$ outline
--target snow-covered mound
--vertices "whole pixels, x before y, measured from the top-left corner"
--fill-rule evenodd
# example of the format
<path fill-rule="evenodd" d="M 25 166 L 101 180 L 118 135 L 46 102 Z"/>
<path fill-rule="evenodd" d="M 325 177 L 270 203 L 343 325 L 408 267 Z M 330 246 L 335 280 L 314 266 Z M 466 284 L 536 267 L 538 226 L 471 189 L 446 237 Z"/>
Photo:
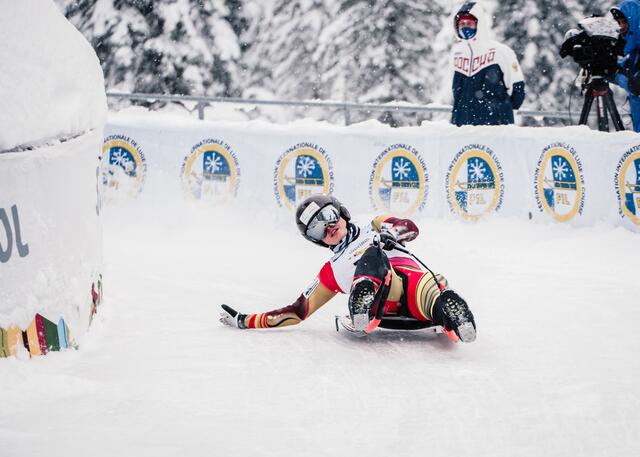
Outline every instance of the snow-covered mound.
<path fill-rule="evenodd" d="M 0 101 L 0 322 L 0 357 L 42 354 L 73 346 L 87 329 L 93 311 L 100 301 L 102 240 L 99 196 L 97 185 L 97 165 L 106 114 L 106 102 L 102 72 L 96 55 L 91 46 L 59 12 L 51 1 L 26 0 L 18 2 L 2 1 L 0 20 Z"/>
<path fill-rule="evenodd" d="M 0 112 L 0 152 L 27 145 L 34 145 L 52 140 L 70 138 L 103 125 L 106 113 L 106 100 L 102 72 L 97 56 L 89 43 L 65 18 L 51 0 L 23 0 L 19 1 L 3 1 L 0 17 L 0 60 L 2 67 L 0 74 L 0 98 L 2 105 Z"/>

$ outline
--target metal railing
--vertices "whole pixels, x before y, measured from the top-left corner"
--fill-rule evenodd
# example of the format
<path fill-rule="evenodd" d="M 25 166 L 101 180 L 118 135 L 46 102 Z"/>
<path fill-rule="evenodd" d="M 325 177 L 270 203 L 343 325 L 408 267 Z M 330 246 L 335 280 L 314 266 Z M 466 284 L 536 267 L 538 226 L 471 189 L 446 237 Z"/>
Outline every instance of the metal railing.
<path fill-rule="evenodd" d="M 403 112 L 420 113 L 450 113 L 453 106 L 434 104 L 421 105 L 406 103 L 357 103 L 313 100 L 303 101 L 268 100 L 249 99 L 226 97 L 154 94 L 107 92 L 107 97 L 116 99 L 143 100 L 150 102 L 160 101 L 165 102 L 195 102 L 199 120 L 204 120 L 206 106 L 216 103 L 231 104 L 239 104 L 255 106 L 286 106 L 293 107 L 339 109 L 344 111 L 345 124 L 351 124 L 351 111 L 405 113 Z M 522 117 L 534 117 L 550 119 L 571 119 L 571 113 L 560 111 L 544 111 L 518 110 L 515 114 Z"/>

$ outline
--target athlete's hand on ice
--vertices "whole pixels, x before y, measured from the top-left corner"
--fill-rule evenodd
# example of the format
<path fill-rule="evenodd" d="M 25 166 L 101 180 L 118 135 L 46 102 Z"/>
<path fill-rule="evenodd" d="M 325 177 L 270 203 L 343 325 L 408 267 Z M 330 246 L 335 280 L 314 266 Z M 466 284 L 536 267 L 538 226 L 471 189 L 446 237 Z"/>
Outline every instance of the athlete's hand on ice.
<path fill-rule="evenodd" d="M 244 320 L 246 315 L 240 313 L 235 310 L 226 304 L 221 305 L 223 310 L 220 314 L 220 322 L 224 324 L 229 326 L 234 327 L 241 329 L 245 329 Z"/>

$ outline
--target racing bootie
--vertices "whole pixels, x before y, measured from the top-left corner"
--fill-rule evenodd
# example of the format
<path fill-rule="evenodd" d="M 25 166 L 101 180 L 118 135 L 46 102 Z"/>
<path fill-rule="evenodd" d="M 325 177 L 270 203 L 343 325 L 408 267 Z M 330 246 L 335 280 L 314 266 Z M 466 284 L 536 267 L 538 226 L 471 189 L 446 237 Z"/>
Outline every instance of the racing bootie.
<path fill-rule="evenodd" d="M 354 281 L 350 294 L 348 304 L 350 315 L 354 329 L 358 331 L 363 331 L 368 327 L 372 317 L 372 308 L 375 300 L 378 287 L 376 283 L 367 277 L 361 277 Z"/>
<path fill-rule="evenodd" d="M 444 332 L 452 341 L 473 342 L 476 338 L 476 327 L 473 315 L 470 310 L 466 302 L 457 294 L 451 290 L 445 290 L 436 301 L 433 310 L 433 322 L 444 327 Z"/>

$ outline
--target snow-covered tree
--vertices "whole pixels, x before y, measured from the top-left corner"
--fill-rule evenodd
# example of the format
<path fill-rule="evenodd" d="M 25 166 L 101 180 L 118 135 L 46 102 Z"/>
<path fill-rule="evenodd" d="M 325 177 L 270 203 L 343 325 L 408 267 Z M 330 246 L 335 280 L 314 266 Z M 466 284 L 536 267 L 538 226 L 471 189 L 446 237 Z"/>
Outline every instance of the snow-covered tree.
<path fill-rule="evenodd" d="M 451 80 L 448 57 L 454 37 L 452 16 L 462 2 L 408 0 L 191 0 L 56 0 L 67 16 L 92 43 L 102 63 L 108 89 L 125 91 L 220 95 L 299 100 L 319 98 L 339 101 L 378 102 L 400 101 L 413 103 L 450 102 Z M 609 9 L 599 0 L 485 0 L 486 10 L 493 11 L 494 37 L 512 47 L 520 59 L 526 79 L 527 96 L 523 109 L 566 110 L 572 93 L 572 109 L 577 119 L 582 103 L 580 92 L 573 84 L 578 68 L 571 58 L 561 59 L 558 52 L 566 31 L 575 27 L 582 17 Z M 393 124 L 414 124 L 422 118 L 414 114 L 352 113 L 352 120 L 379 117 Z M 339 120 L 343 112 L 315 111 L 320 118 Z M 306 111 L 281 108 L 291 118 L 310 114 Z"/>
<path fill-rule="evenodd" d="M 323 93 L 331 94 L 333 98 L 362 102 L 379 102 L 402 101 L 417 103 L 430 101 L 432 90 L 443 83 L 435 78 L 440 73 L 436 70 L 443 65 L 442 57 L 433 53 L 434 38 L 442 27 L 443 11 L 437 3 L 411 0 L 341 0 L 332 23 L 323 30 L 315 57 L 320 63 Z"/>
<path fill-rule="evenodd" d="M 332 3 L 325 0 L 277 0 L 269 9 L 265 8 L 261 11 L 262 18 L 255 23 L 251 42 L 244 57 L 245 65 L 250 68 L 246 82 L 245 89 L 253 94 L 257 90 L 266 90 L 278 98 L 294 100 L 313 99 L 320 97 L 319 88 L 320 75 L 318 66 L 313 56 L 318 44 L 318 36 L 331 20 L 331 12 L 328 8 Z"/>
<path fill-rule="evenodd" d="M 583 17 L 583 7 L 578 0 L 538 0 L 534 2 L 527 0 L 502 0 L 495 11 L 495 28 L 499 39 L 512 48 L 519 58 L 525 78 L 527 95 L 523 108 L 554 111 L 566 111 L 569 107 L 569 99 L 572 95 L 572 112 L 576 113 L 576 121 L 579 116 L 582 100 L 579 89 L 575 88 L 574 83 L 578 70 L 577 64 L 569 57 L 562 59 L 559 54 L 560 47 L 568 30 L 577 26 L 577 22 Z"/>
<path fill-rule="evenodd" d="M 240 44 L 228 18 L 235 13 L 227 5 L 235 6 L 233 1 L 217 0 L 210 1 L 198 0 L 79 0 L 63 4 L 66 15 L 92 43 L 102 63 L 108 88 L 140 92 L 155 93 L 232 95 L 237 93 L 238 63 L 240 56 Z"/>

